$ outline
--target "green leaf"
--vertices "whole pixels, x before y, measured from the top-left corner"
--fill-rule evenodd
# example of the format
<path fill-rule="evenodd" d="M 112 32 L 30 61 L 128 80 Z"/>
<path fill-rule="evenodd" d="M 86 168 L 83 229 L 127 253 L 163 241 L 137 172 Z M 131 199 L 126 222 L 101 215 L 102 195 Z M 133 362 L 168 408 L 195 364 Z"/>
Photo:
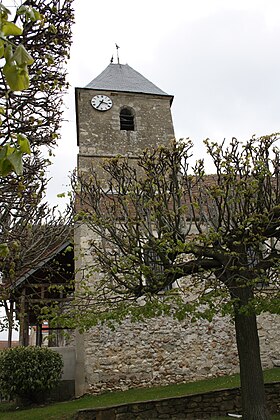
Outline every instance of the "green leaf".
<path fill-rule="evenodd" d="M 8 245 L 3 243 L 4 244 L 0 244 L 0 257 L 4 258 L 8 256 L 9 254 L 9 250 Z"/>
<path fill-rule="evenodd" d="M 17 13 L 19 15 L 24 15 L 29 19 L 34 22 L 38 20 L 43 20 L 43 16 L 35 9 L 31 7 L 23 5 L 18 8 Z"/>
<path fill-rule="evenodd" d="M 52 55 L 48 54 L 44 57 L 46 57 L 48 66 L 52 65 L 53 63 L 54 65 L 54 59 Z"/>
<path fill-rule="evenodd" d="M 24 5 L 21 5 L 17 10 L 17 15 L 21 15 L 26 14 L 27 10 L 28 12 L 28 7 Z"/>
<path fill-rule="evenodd" d="M 9 46 L 8 44 L 4 50 L 4 57 L 6 61 L 6 63 L 10 64 L 13 54 L 13 49 L 11 45 L 9 43 Z"/>
<path fill-rule="evenodd" d="M 3 72 L 5 76 L 7 82 L 10 87 L 13 91 L 21 91 L 29 88 L 29 76 L 25 66 L 21 67 L 15 64 L 8 64 L 7 62 L 3 68 Z"/>
<path fill-rule="evenodd" d="M 11 163 L 5 158 L 0 158 L 0 176 L 4 177 L 8 175 L 13 171 L 13 167 Z"/>
<path fill-rule="evenodd" d="M 42 21 L 44 18 L 42 14 L 33 8 L 32 9 L 32 10 L 34 14 L 34 20 L 38 20 Z"/>
<path fill-rule="evenodd" d="M 12 22 L 6 21 L 2 26 L 2 33 L 6 36 L 15 35 L 13 36 L 18 36 L 22 34 L 22 29 L 20 28 Z"/>
<path fill-rule="evenodd" d="M 7 157 L 16 151 L 16 148 L 9 143 L 7 144 L 6 144 L 4 148 L 5 152 L 5 157 Z"/>
<path fill-rule="evenodd" d="M 5 52 L 4 46 L 4 44 L 3 40 L 0 40 L 0 57 L 1 59 L 4 55 L 4 50 Z"/>
<path fill-rule="evenodd" d="M 12 60 L 15 60 L 19 66 L 24 65 L 24 64 L 29 65 L 33 63 L 34 61 L 30 54 L 29 54 L 25 48 L 21 43 L 20 45 L 18 45 L 12 57 Z"/>
<path fill-rule="evenodd" d="M 22 135 L 23 134 L 18 134 L 17 137 L 18 142 L 20 149 L 20 150 L 22 153 L 31 154 L 30 144 L 29 141 L 26 136 Z"/>
<path fill-rule="evenodd" d="M 49 31 L 54 34 L 58 33 L 57 32 L 57 29 L 55 25 L 51 24 L 49 27 Z"/>
<path fill-rule="evenodd" d="M 8 156 L 7 160 L 11 163 L 17 175 L 22 175 L 23 171 L 22 156 L 22 152 L 18 151 L 15 151 L 15 152 Z"/>
<path fill-rule="evenodd" d="M 1 2 L 0 5 L 0 12 L 3 16 L 3 14 L 7 16 L 11 13 Z"/>
<path fill-rule="evenodd" d="M 6 156 L 6 146 L 1 146 L 0 149 L 0 160 L 3 160 Z"/>
<path fill-rule="evenodd" d="M 65 250 L 64 252 L 67 253 L 68 252 L 72 252 L 73 251 L 73 247 L 72 246 L 68 246 Z"/>
<path fill-rule="evenodd" d="M 13 166 L 11 162 L 7 159 L 7 156 L 13 153 L 16 149 L 12 146 L 10 144 L 6 144 L 5 146 L 0 148 L 0 176 L 2 176 L 4 177 L 11 173 L 13 170 Z"/>

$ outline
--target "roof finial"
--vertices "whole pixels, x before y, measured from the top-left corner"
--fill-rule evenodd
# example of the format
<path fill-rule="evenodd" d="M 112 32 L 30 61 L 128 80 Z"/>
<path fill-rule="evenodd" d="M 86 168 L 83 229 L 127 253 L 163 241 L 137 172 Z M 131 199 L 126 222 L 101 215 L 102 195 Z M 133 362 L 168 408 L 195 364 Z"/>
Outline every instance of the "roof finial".
<path fill-rule="evenodd" d="M 116 44 L 115 43 L 117 54 L 117 63 L 120 64 L 119 61 L 119 57 L 118 50 L 120 47 Z"/>

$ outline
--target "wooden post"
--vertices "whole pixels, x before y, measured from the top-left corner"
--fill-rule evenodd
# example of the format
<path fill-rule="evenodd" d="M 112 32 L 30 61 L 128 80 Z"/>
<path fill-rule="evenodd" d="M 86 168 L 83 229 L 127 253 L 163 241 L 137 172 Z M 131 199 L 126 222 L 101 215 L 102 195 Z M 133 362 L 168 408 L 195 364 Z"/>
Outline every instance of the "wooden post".
<path fill-rule="evenodd" d="M 26 313 L 25 312 L 24 321 L 24 340 L 23 344 L 24 346 L 28 346 L 29 344 L 29 326 L 28 317 Z"/>
<path fill-rule="evenodd" d="M 14 313 L 13 311 L 14 307 L 14 303 L 13 300 L 10 300 L 9 302 L 9 306 L 6 300 L 4 300 L 4 306 L 6 315 L 8 322 L 8 348 L 11 348 L 12 346 L 12 341 L 13 323 L 13 317 Z"/>
<path fill-rule="evenodd" d="M 41 324 L 37 324 L 36 327 L 36 346 L 37 346 L 41 347 L 42 345 L 42 326 Z"/>
<path fill-rule="evenodd" d="M 20 300 L 20 308 L 19 319 L 20 325 L 19 344 L 22 346 L 28 346 L 29 342 L 29 329 L 28 318 L 26 312 L 26 290 L 24 287 Z"/>
<path fill-rule="evenodd" d="M 12 346 L 12 342 L 13 324 L 14 308 L 14 304 L 13 300 L 10 300 L 10 305 L 8 319 L 8 348 L 11 348 Z"/>

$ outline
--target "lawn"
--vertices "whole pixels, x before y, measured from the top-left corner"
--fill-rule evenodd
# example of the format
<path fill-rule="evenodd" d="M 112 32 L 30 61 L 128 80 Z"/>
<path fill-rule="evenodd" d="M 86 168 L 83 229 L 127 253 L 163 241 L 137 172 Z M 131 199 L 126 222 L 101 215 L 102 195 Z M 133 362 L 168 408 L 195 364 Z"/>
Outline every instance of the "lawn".
<path fill-rule="evenodd" d="M 189 383 L 141 389 L 133 389 L 126 391 L 105 393 L 98 396 L 88 396 L 72 401 L 57 403 L 42 407 L 37 407 L 26 409 L 16 409 L 15 405 L 4 403 L 0 404 L 0 419 L 7 420 L 67 420 L 72 419 L 77 410 L 86 408 L 103 407 L 133 402 L 158 399 L 163 398 L 170 398 L 195 393 L 199 393 L 226 388 L 230 388 L 239 386 L 239 375 L 234 375 Z M 280 381 L 280 368 L 275 368 L 264 372 L 265 382 Z M 280 416 L 273 416 L 273 420 L 280 420 Z"/>

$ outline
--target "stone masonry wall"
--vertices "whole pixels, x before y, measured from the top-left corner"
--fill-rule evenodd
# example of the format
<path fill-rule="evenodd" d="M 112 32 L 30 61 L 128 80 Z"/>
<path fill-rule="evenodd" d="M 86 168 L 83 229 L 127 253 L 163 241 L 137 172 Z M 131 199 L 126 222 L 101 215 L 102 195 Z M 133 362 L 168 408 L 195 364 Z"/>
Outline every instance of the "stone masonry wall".
<path fill-rule="evenodd" d="M 213 376 L 219 376 L 238 372 L 238 357 L 235 343 L 234 326 L 228 319 L 216 317 L 212 323 L 204 320 L 194 323 L 187 320 L 180 322 L 170 318 L 159 318 L 150 320 L 145 323 L 131 323 L 128 319 L 114 331 L 106 327 L 101 327 L 94 328 L 85 335 L 85 372 L 88 392 L 97 393 L 107 390 L 123 390 L 135 387 L 145 387 L 178 383 L 207 378 Z M 263 368 L 272 368 L 274 360 L 280 359 L 280 316 L 264 315 L 259 318 L 259 331 L 261 345 Z"/>
<path fill-rule="evenodd" d="M 129 420 L 152 419 L 176 419 L 180 420 L 185 419 L 208 419 L 217 416 L 225 416 L 229 413 L 235 414 L 240 413 L 241 407 L 240 388 L 221 390 L 207 393 L 154 401 L 149 401 L 116 406 L 114 407 L 80 410 L 76 413 L 75 420 Z M 266 395 L 268 407 L 271 414 L 275 414 L 280 413 L 280 382 L 270 384 L 266 384 Z"/>
<path fill-rule="evenodd" d="M 124 93 L 120 94 L 106 91 L 95 91 L 91 89 L 78 89 L 76 93 L 78 120 L 79 148 L 79 170 L 83 170 L 85 166 L 84 160 L 99 156 L 100 157 L 116 155 L 139 155 L 144 149 L 153 145 L 165 144 L 175 137 L 170 108 L 170 97 L 165 97 L 152 95 Z M 123 106 L 131 108 L 135 115 L 135 131 L 130 131 L 120 130 L 120 111 Z M 92 97 L 97 94 L 105 94 L 110 96 L 113 102 L 113 107 L 109 111 L 101 112 L 94 110 L 90 103 Z"/>
<path fill-rule="evenodd" d="M 235 332 L 233 323 L 228 318 L 216 317 L 211 323 L 205 320 L 193 323 L 188 319 L 180 322 L 172 318 L 162 317 L 132 324 L 128 318 L 122 325 L 117 325 L 114 331 L 105 326 L 95 327 L 81 337 L 82 347 L 77 346 L 77 352 L 79 359 L 79 375 L 85 379 L 80 379 L 84 384 L 80 395 L 85 392 L 96 393 L 109 390 L 123 390 L 135 387 L 145 387 L 186 382 L 210 377 L 236 373 L 239 368 L 237 351 L 235 341 Z M 258 319 L 259 333 L 263 368 L 273 368 L 273 361 L 280 361 L 280 315 L 263 314 Z M 80 240 L 76 241 L 84 252 L 78 255 L 77 263 L 80 268 L 90 266 L 92 259 L 88 243 L 94 237 L 83 224 L 76 232 Z"/>

